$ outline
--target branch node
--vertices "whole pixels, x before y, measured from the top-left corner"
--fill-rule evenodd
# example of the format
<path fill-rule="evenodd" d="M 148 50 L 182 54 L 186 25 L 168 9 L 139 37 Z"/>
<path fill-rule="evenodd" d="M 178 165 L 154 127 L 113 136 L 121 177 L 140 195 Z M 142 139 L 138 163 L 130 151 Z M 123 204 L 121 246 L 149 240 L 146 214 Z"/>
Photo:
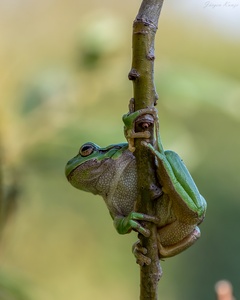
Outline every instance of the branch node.
<path fill-rule="evenodd" d="M 135 69 L 133 68 L 132 68 L 128 75 L 128 79 L 132 81 L 133 81 L 139 78 L 140 76 L 139 72 Z"/>
<path fill-rule="evenodd" d="M 146 57 L 148 59 L 146 60 L 153 61 L 155 60 L 155 55 L 151 52 L 150 51 Z"/>
<path fill-rule="evenodd" d="M 153 126 L 154 122 L 154 118 L 153 116 L 149 114 L 145 114 L 145 115 L 138 117 L 135 122 L 136 122 L 136 129 L 144 130 L 144 131 L 148 129 L 149 130 L 151 130 Z"/>
<path fill-rule="evenodd" d="M 149 27 L 150 28 L 155 32 L 157 31 L 158 27 L 156 26 L 155 25 L 152 21 L 146 18 L 136 18 L 134 22 L 134 24 L 137 23 L 141 23 L 145 26 Z"/>

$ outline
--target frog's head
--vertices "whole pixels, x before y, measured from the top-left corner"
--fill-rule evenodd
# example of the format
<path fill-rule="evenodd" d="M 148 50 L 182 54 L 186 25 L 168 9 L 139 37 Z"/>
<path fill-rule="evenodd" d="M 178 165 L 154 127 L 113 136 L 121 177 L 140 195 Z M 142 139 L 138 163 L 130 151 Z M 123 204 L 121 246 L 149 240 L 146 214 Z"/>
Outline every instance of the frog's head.
<path fill-rule="evenodd" d="M 114 144 L 109 146 L 105 148 L 101 148 L 97 145 L 91 142 L 87 142 L 81 146 L 78 154 L 70 160 L 68 162 L 65 168 L 65 174 L 69 182 L 75 187 L 82 190 L 95 194 L 99 194 L 99 191 L 97 185 L 100 176 L 109 169 L 113 165 L 113 161 L 117 159 L 122 155 L 123 151 L 127 150 L 128 144 L 124 143 L 120 144 Z M 108 179 L 109 183 L 111 182 L 111 178 Z"/>

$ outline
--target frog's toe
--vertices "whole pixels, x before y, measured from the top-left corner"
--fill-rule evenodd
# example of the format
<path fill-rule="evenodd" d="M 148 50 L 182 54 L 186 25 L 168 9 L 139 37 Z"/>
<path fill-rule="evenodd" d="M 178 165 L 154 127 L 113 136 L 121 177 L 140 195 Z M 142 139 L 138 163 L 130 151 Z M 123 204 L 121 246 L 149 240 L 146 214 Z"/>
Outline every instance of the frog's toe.
<path fill-rule="evenodd" d="M 136 263 L 140 265 L 141 266 L 146 265 L 150 265 L 151 261 L 151 259 L 144 255 L 148 254 L 147 253 L 147 249 L 143 247 L 142 246 L 139 240 L 137 242 L 133 244 L 132 249 L 132 251 L 136 259 Z"/>

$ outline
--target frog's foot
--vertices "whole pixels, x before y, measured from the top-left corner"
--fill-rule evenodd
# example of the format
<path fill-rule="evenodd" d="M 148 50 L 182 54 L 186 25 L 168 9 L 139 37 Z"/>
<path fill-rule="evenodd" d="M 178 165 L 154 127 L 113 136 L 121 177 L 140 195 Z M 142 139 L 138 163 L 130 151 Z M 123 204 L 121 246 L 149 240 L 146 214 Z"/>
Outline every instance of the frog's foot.
<path fill-rule="evenodd" d="M 132 247 L 132 251 L 136 259 L 136 263 L 140 265 L 141 266 L 146 265 L 150 265 L 151 263 L 151 259 L 145 255 L 147 254 L 147 249 L 142 246 L 140 240 L 138 240 L 138 241 L 134 243 Z"/>
<path fill-rule="evenodd" d="M 134 140 L 136 138 L 142 138 L 147 139 L 151 137 L 149 136 L 151 136 L 149 131 L 140 132 L 136 132 L 132 130 L 130 133 L 125 134 L 125 135 L 127 138 L 127 140 L 129 145 L 129 149 L 132 153 L 133 152 L 135 151 Z"/>
<path fill-rule="evenodd" d="M 156 216 L 151 216 L 133 211 L 127 216 L 126 217 L 122 216 L 116 216 L 114 219 L 114 225 L 119 234 L 126 234 L 133 230 L 141 234 L 146 237 L 150 237 L 150 231 L 141 225 L 139 221 L 143 221 L 152 222 L 155 224 L 159 224 L 159 220 Z"/>
<path fill-rule="evenodd" d="M 188 248 L 193 244 L 197 241 L 196 240 L 200 237 L 200 231 L 198 227 L 196 227 L 190 234 L 183 239 L 177 243 L 169 246 L 162 246 L 160 238 L 161 240 L 160 234 L 157 235 L 158 239 L 158 246 L 160 257 L 160 259 L 174 256 L 180 253 Z"/>

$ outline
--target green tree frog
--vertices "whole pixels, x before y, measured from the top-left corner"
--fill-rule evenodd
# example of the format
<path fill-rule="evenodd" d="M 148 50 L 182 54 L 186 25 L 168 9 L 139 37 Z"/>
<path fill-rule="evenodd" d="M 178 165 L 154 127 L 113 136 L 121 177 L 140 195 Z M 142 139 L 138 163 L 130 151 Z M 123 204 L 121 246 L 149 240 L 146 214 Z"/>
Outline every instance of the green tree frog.
<path fill-rule="evenodd" d="M 67 163 L 65 170 L 66 177 L 71 184 L 78 189 L 102 196 L 106 204 L 118 233 L 125 234 L 134 230 L 147 237 L 150 233 L 140 222 L 145 221 L 153 222 L 157 225 L 159 257 L 164 258 L 173 256 L 181 252 L 191 246 L 200 236 L 200 231 L 198 226 L 204 218 L 206 209 L 206 202 L 199 192 L 189 172 L 179 156 L 173 151 L 164 151 L 162 145 L 159 133 L 159 124 L 156 109 L 152 108 L 138 111 L 124 115 L 123 120 L 125 124 L 125 133 L 128 143 L 115 144 L 102 148 L 91 142 L 86 143 L 81 146 L 78 154 Z M 138 192 L 137 185 L 137 170 L 135 157 L 133 153 L 134 149 L 134 138 L 149 137 L 149 132 L 140 134 L 134 132 L 134 124 L 137 118 L 145 114 L 150 114 L 154 116 L 156 132 L 156 147 L 146 142 L 142 143 L 151 151 L 155 158 L 155 164 L 160 193 L 156 200 L 156 216 L 150 216 L 134 211 L 134 207 L 137 197 Z M 146 249 L 142 248 L 140 244 L 136 243 L 133 250 L 139 264 L 149 264 L 150 260 L 146 256 Z"/>

